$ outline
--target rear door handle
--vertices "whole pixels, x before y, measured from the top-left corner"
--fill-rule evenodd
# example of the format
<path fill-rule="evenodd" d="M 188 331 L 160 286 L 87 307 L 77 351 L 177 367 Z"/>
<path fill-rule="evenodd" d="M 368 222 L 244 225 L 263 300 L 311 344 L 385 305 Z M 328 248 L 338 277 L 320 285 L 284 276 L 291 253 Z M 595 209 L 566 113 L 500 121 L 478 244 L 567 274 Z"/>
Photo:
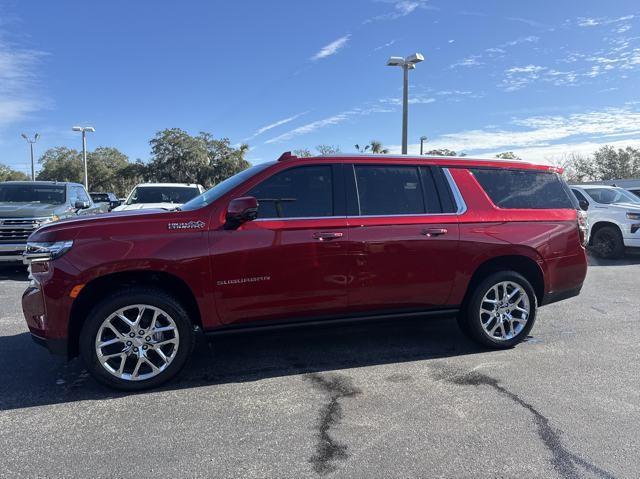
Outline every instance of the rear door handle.
<path fill-rule="evenodd" d="M 446 234 L 449 231 L 445 228 L 430 228 L 422 230 L 421 234 L 426 236 L 429 237 L 434 237 Z"/>
<path fill-rule="evenodd" d="M 342 232 L 317 232 L 313 234 L 313 238 L 322 241 L 326 241 L 340 238 L 344 237 Z"/>

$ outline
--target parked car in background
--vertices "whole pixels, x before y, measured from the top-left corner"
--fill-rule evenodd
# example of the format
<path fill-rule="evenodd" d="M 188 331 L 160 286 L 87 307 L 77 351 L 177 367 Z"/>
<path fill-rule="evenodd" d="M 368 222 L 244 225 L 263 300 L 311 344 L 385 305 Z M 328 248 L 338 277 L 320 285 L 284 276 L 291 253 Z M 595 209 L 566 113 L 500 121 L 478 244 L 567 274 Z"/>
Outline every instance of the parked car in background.
<path fill-rule="evenodd" d="M 74 183 L 50 182 L 41 181 L 31 182 L 24 182 L 12 181 L 0 183 L 0 262 L 22 262 L 22 257 L 29 235 L 41 226 L 62 219 L 81 215 L 97 213 L 99 209 L 95 206 L 83 185 Z"/>
<path fill-rule="evenodd" d="M 140 209 L 165 209 L 170 210 L 175 209 L 206 191 L 203 186 L 196 184 L 164 183 L 147 183 L 137 185 L 132 191 L 125 202 L 112 211 L 124 211 Z"/>
<path fill-rule="evenodd" d="M 578 200 L 582 210 L 587 212 L 589 246 L 596 254 L 604 258 L 613 259 L 623 257 L 626 248 L 640 248 L 640 199 L 632 193 L 622 188 L 602 185 L 591 185 L 581 184 L 571 186 L 571 189 Z"/>
<path fill-rule="evenodd" d="M 593 182 L 582 183 L 581 185 L 603 185 L 619 187 L 623 188 L 627 190 L 640 197 L 640 179 L 616 179 L 612 180 L 605 180 L 601 181 Z"/>
<path fill-rule="evenodd" d="M 587 270 L 584 242 L 586 225 L 575 199 L 555 168 L 518 161 L 371 155 L 351 155 L 303 158 L 285 154 L 280 160 L 256 165 L 226 180 L 174 211 L 135 211 L 99 217 L 92 221 L 77 219 L 44 227 L 32 235 L 26 255 L 34 280 L 23 295 L 23 312 L 34 339 L 54 352 L 70 357 L 80 355 L 93 377 L 110 386 L 130 390 L 154 387 L 170 379 L 183 367 L 192 350 L 196 331 L 218 334 L 290 324 L 439 315 L 457 316 L 461 329 L 480 344 L 493 348 L 508 349 L 525 339 L 533 327 L 538 306 L 579 295 Z"/>
<path fill-rule="evenodd" d="M 120 200 L 118 200 L 115 194 L 111 193 L 91 192 L 90 196 L 96 205 L 106 205 L 105 207 L 107 212 L 115 208 L 121 204 Z"/>

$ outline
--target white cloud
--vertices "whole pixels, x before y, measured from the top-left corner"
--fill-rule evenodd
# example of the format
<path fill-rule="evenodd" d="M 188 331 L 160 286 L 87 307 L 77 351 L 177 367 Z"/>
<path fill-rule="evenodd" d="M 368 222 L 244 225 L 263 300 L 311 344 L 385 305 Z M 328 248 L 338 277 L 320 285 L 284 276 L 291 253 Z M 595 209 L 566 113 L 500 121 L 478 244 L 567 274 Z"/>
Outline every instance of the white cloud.
<path fill-rule="evenodd" d="M 409 96 L 409 104 L 427 104 L 432 103 L 436 101 L 436 99 L 424 94 L 413 94 Z M 399 106 L 397 105 L 402 105 L 402 98 L 384 98 L 379 100 L 380 103 L 385 104 L 394 105 Z"/>
<path fill-rule="evenodd" d="M 601 18 L 583 17 L 578 17 L 576 22 L 579 27 L 592 27 L 602 25 L 607 25 L 627 21 L 634 19 L 636 15 L 628 15 L 616 18 L 599 17 Z"/>
<path fill-rule="evenodd" d="M 385 113 L 395 111 L 386 106 L 374 105 L 375 106 L 358 107 L 350 109 L 329 117 L 311 122 L 302 126 L 265 141 L 265 144 L 269 144 L 278 143 L 289 140 L 295 137 L 311 133 L 317 130 L 344 122 L 354 117 L 367 115 L 375 113 Z"/>
<path fill-rule="evenodd" d="M 625 145 L 640 145 L 640 111 L 627 107 L 579 113 L 569 115 L 537 116 L 513 120 L 508 128 L 497 128 L 489 127 L 444 134 L 429 141 L 429 149 L 448 148 L 459 152 L 463 151 L 471 154 L 490 155 L 500 151 L 511 150 L 519 152 L 523 158 L 535 160 L 544 157 L 543 153 L 557 155 L 578 149 L 582 151 L 588 149 L 592 151 L 602 144 L 612 144 L 611 138 L 628 138 L 615 140 L 614 144 Z M 420 144 L 410 146 L 410 151 L 417 152 Z"/>
<path fill-rule="evenodd" d="M 49 102 L 37 96 L 38 84 L 37 66 L 45 55 L 45 52 L 17 48 L 11 45 L 4 43 L 0 40 L 0 126 L 5 126 L 25 119 L 30 114 L 48 106 Z"/>
<path fill-rule="evenodd" d="M 310 58 L 315 61 L 335 54 L 346 45 L 352 35 L 348 34 L 339 38 L 328 44 Z"/>
<path fill-rule="evenodd" d="M 409 15 L 419 9 L 435 9 L 437 8 L 427 4 L 429 0 L 379 0 L 380 2 L 393 4 L 394 10 L 391 12 L 375 16 L 371 18 L 367 19 L 363 22 L 365 24 L 383 20 L 394 20 Z"/>
<path fill-rule="evenodd" d="M 462 60 L 451 65 L 450 68 L 465 67 L 478 66 L 483 64 L 480 60 L 481 56 L 479 55 L 472 55 L 468 57 L 467 57 Z"/>
<path fill-rule="evenodd" d="M 378 51 L 380 50 L 388 47 L 391 46 L 396 43 L 396 40 L 394 39 L 384 44 L 374 48 L 373 51 Z"/>
<path fill-rule="evenodd" d="M 244 139 L 243 141 L 247 141 L 252 139 L 266 132 L 279 126 L 283 125 L 292 121 L 307 113 L 308 112 L 304 112 L 279 120 L 267 125 L 260 128 L 256 131 L 250 136 Z"/>

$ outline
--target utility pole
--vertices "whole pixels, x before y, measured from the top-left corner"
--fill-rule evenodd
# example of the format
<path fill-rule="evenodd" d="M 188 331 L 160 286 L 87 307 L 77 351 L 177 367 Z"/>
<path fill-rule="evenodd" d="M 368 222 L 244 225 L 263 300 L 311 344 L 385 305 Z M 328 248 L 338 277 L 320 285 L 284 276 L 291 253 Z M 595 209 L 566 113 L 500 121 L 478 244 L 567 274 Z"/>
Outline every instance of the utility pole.
<path fill-rule="evenodd" d="M 30 145 L 31 170 L 31 180 L 35 182 L 35 174 L 34 151 L 34 146 L 33 148 L 34 143 L 36 143 L 39 137 L 39 133 L 35 133 L 33 139 L 29 138 L 25 133 L 20 134 Z"/>
<path fill-rule="evenodd" d="M 86 132 L 95 132 L 94 128 L 89 126 L 85 127 L 75 126 L 71 129 L 82 133 L 83 160 L 84 168 L 84 184 L 87 191 L 89 190 L 88 181 L 87 157 L 86 138 Z"/>
<path fill-rule="evenodd" d="M 390 57 L 387 63 L 387 66 L 399 66 L 403 68 L 403 105 L 402 128 L 402 154 L 407 154 L 408 144 L 408 74 L 409 70 L 415 69 L 416 64 L 424 60 L 423 54 L 416 53 L 405 58 L 401 57 Z"/>
<path fill-rule="evenodd" d="M 421 136 L 420 139 L 420 156 L 424 155 L 423 154 L 423 150 L 424 142 L 428 141 L 426 136 Z"/>

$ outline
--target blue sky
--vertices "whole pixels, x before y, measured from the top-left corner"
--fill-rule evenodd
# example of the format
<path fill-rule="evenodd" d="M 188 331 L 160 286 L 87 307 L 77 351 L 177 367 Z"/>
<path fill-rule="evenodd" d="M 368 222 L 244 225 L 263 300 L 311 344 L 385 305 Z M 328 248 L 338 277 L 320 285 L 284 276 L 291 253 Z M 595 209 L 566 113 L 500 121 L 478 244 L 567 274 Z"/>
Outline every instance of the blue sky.
<path fill-rule="evenodd" d="M 410 151 L 417 151 L 420 135 L 427 135 L 429 148 L 446 147 L 481 157 L 512 149 L 532 161 L 550 161 L 573 151 L 587 153 L 604 144 L 640 146 L 640 5 L 636 0 L 563 2 L 559 1 L 354 0 L 290 1 L 122 1 L 101 2 L 0 0 L 0 162 L 28 172 L 28 148 L 19 133 L 41 133 L 36 152 L 55 146 L 79 147 L 81 139 L 70 130 L 74 124 L 91 124 L 97 131 L 89 137 L 89 148 L 114 145 L 133 159 L 149 159 L 149 140 L 159 128 L 180 127 L 194 134 L 201 130 L 252 146 L 247 159 L 255 163 L 276 158 L 283 151 L 332 143 L 347 152 L 374 138 L 395 151 L 399 151 L 401 124 L 401 69 L 384 66 L 388 57 L 421 52 L 426 58 L 411 74 L 409 137 Z"/>

